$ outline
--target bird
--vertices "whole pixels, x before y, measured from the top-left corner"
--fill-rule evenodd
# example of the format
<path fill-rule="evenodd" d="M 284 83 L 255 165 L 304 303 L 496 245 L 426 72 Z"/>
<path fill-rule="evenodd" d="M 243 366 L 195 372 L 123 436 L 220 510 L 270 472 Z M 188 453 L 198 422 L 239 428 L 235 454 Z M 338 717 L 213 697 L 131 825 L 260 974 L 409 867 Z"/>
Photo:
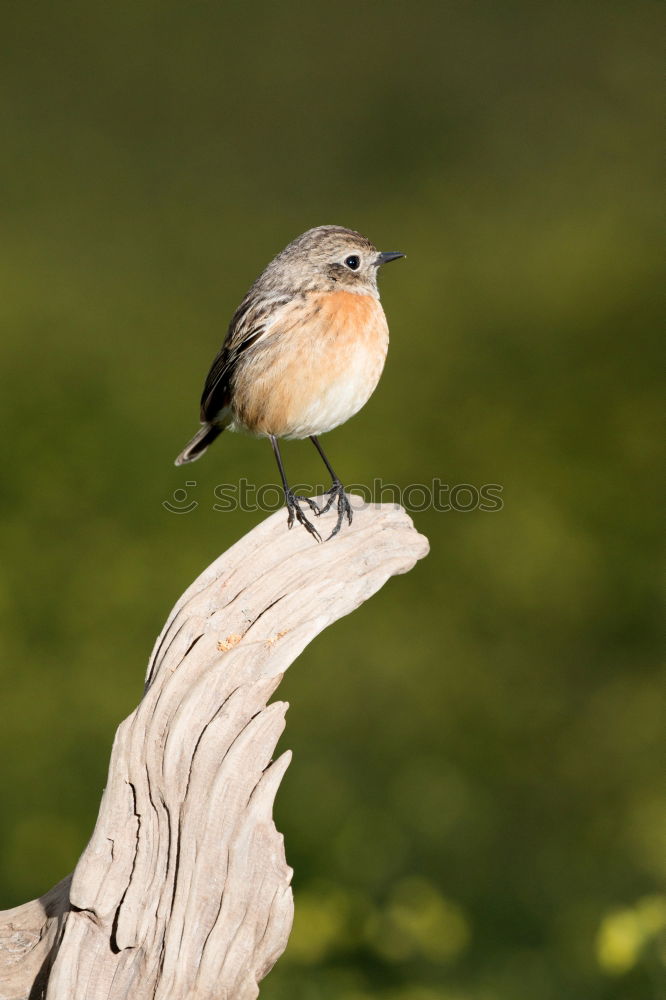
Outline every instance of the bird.
<path fill-rule="evenodd" d="M 335 505 L 338 518 L 329 538 L 337 535 L 345 519 L 352 523 L 352 507 L 343 486 L 320 445 L 319 436 L 346 422 L 364 406 L 378 384 L 386 359 L 389 337 L 388 325 L 379 297 L 377 279 L 380 266 L 406 255 L 399 252 L 379 252 L 368 238 L 344 226 L 324 225 L 310 229 L 289 243 L 266 267 L 252 285 L 232 317 L 222 346 L 214 359 L 204 385 L 200 405 L 201 427 L 174 462 L 178 466 L 197 460 L 224 430 L 239 431 L 269 439 L 278 465 L 288 514 L 288 528 L 298 521 L 318 542 L 322 538 L 302 507 L 318 517 Z M 321 508 L 310 498 L 296 495 L 288 484 L 278 440 L 310 438 L 325 465 L 332 482 Z"/>

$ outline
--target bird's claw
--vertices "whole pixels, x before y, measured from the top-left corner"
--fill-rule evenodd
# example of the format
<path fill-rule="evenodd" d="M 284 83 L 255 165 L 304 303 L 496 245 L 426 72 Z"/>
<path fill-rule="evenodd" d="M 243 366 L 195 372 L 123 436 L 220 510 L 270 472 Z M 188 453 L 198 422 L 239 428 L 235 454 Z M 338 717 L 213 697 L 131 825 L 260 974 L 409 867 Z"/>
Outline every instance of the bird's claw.
<path fill-rule="evenodd" d="M 326 494 L 328 498 L 323 508 L 319 510 L 319 514 L 325 514 L 332 507 L 334 503 L 337 505 L 337 520 L 334 528 L 327 540 L 333 538 L 339 531 L 346 515 L 348 522 L 351 526 L 353 515 L 352 506 L 341 482 L 335 480 L 331 487 Z"/>
<path fill-rule="evenodd" d="M 285 495 L 285 499 L 288 511 L 288 528 L 291 529 L 295 521 L 302 525 L 318 542 L 322 541 L 320 534 L 306 516 L 300 506 L 301 503 L 306 503 L 317 517 L 321 513 L 317 505 L 310 498 L 296 495 L 292 491 L 288 491 Z"/>

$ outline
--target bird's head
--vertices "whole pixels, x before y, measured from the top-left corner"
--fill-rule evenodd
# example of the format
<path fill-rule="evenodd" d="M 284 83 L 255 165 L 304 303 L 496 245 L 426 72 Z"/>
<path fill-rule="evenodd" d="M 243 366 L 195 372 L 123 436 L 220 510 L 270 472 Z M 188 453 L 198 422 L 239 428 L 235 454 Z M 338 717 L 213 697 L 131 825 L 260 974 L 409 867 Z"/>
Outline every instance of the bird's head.
<path fill-rule="evenodd" d="M 377 276 L 380 267 L 387 262 L 403 257 L 403 252 L 380 252 L 366 237 L 355 231 L 344 227 L 328 225 L 314 228 L 304 233 L 287 246 L 268 267 L 267 272 L 287 278 L 292 288 L 331 290 L 339 289 L 377 295 Z"/>

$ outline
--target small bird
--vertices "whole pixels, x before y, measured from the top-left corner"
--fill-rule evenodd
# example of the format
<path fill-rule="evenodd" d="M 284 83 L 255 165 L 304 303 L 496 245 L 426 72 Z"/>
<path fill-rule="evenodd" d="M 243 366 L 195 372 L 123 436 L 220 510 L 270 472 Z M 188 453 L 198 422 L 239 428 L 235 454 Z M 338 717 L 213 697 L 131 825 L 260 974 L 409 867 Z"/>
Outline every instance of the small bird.
<path fill-rule="evenodd" d="M 342 484 L 325 455 L 317 437 L 347 421 L 363 407 L 376 387 L 385 363 L 389 337 L 386 319 L 378 297 L 377 276 L 380 265 L 405 256 L 398 252 L 378 252 L 374 245 L 358 232 L 339 226 L 325 225 L 304 232 L 277 255 L 255 281 L 231 319 L 227 334 L 206 378 L 201 400 L 200 419 L 203 425 L 176 460 L 178 466 L 198 459 L 223 430 L 243 431 L 270 439 L 281 477 L 288 514 L 288 528 L 297 521 L 320 542 L 320 535 L 301 507 L 305 503 L 316 516 L 337 506 L 337 522 L 329 538 L 337 534 L 346 516 L 351 525 L 352 508 Z M 321 510 L 312 499 L 294 494 L 288 483 L 279 447 L 278 438 L 306 439 L 312 440 L 332 479 L 326 502 Z"/>

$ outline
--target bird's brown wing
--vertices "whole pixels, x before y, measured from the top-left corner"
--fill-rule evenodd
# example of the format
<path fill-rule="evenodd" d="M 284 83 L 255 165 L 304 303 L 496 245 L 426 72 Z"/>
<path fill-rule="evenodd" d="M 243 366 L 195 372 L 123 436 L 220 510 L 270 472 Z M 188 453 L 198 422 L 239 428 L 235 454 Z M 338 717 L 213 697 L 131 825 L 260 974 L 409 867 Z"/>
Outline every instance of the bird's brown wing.
<path fill-rule="evenodd" d="M 252 348 L 272 326 L 290 300 L 290 296 L 281 296 L 257 301 L 256 296 L 247 295 L 232 318 L 224 343 L 212 364 L 205 383 L 201 399 L 201 422 L 213 422 L 219 413 L 229 405 L 230 383 L 236 365 L 240 356 L 247 350 Z"/>

